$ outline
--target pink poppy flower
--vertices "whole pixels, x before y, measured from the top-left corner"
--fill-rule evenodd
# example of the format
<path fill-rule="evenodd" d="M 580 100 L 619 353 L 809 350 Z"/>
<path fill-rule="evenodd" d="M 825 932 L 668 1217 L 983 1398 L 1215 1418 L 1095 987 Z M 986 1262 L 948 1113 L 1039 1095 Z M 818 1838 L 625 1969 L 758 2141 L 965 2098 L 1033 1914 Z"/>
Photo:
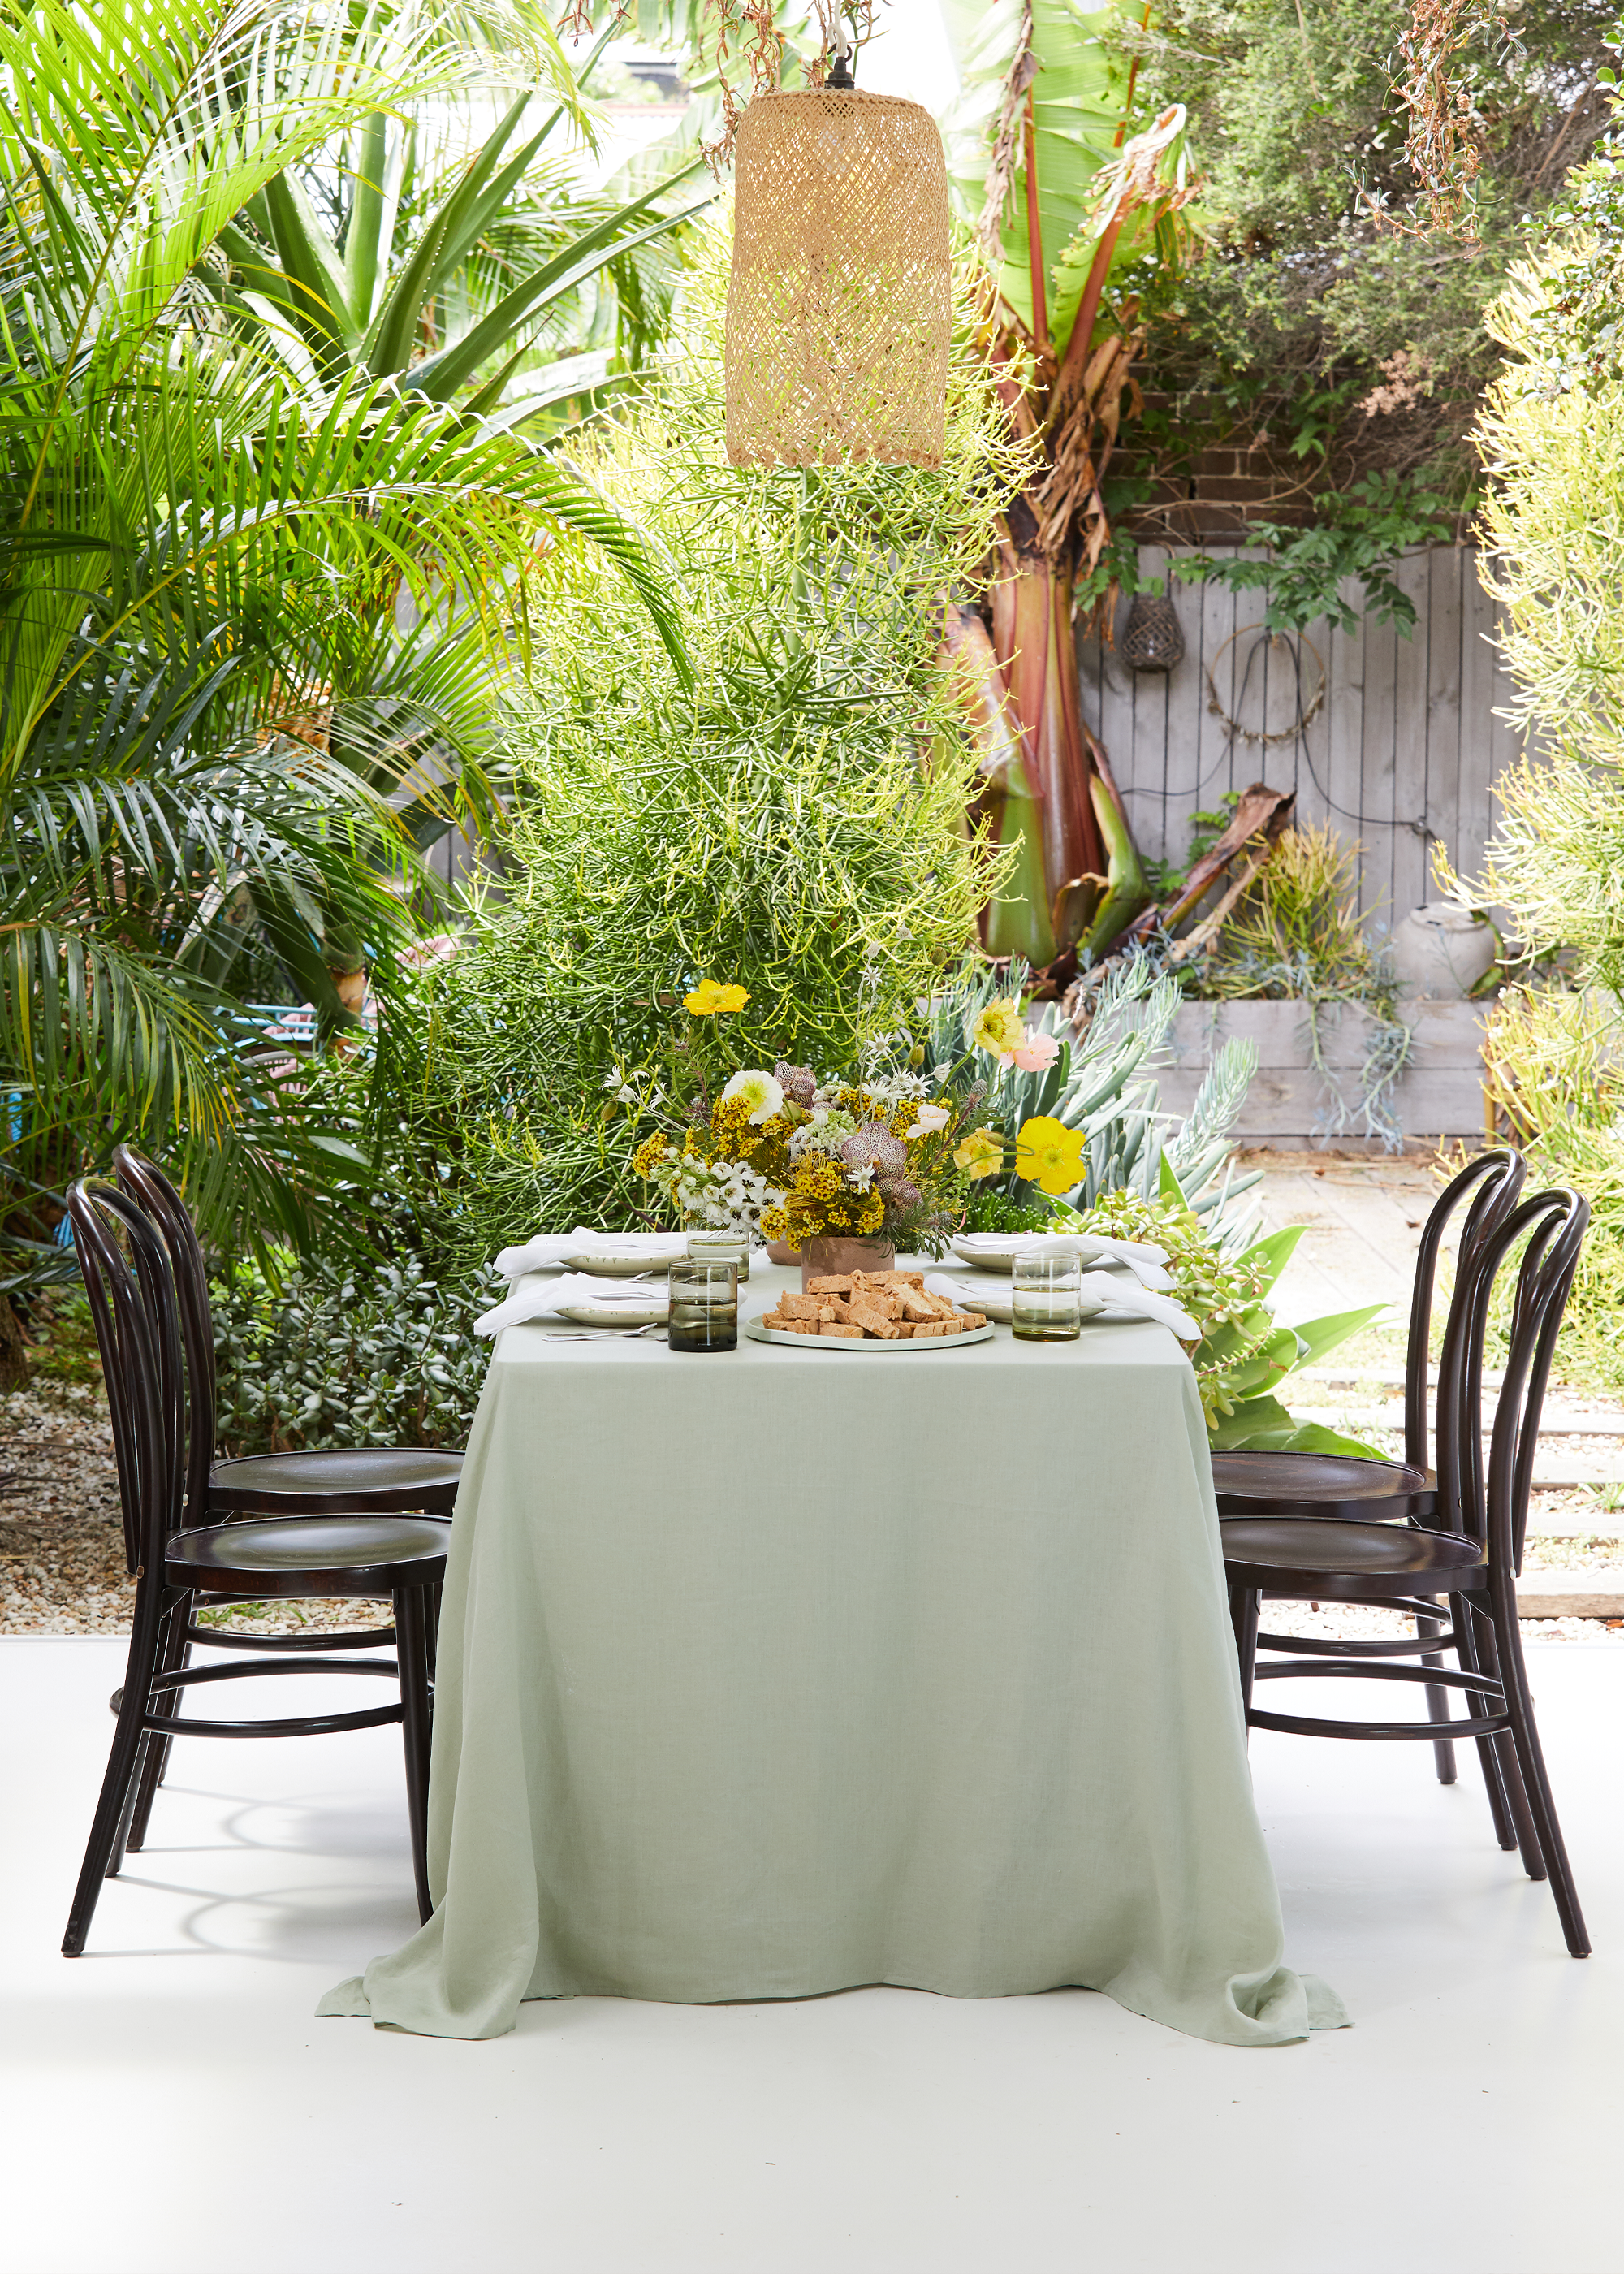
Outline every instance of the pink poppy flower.
<path fill-rule="evenodd" d="M 1059 1054 L 1060 1043 L 1054 1035 L 1036 1032 L 1027 1027 L 1019 1043 L 1012 1049 L 1006 1062 L 1023 1071 L 1046 1071 L 1053 1065 Z"/>

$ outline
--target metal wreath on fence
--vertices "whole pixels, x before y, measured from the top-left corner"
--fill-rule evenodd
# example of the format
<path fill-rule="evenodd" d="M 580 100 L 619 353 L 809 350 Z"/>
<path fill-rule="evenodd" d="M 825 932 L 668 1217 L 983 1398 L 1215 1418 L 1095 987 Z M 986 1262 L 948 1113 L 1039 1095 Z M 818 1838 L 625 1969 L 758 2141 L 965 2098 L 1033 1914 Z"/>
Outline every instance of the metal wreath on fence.
<path fill-rule="evenodd" d="M 1204 666 L 1209 697 L 1207 712 L 1223 720 L 1232 741 L 1237 739 L 1252 747 L 1269 747 L 1293 741 L 1302 734 L 1324 705 L 1328 681 L 1325 662 L 1316 646 L 1304 634 L 1271 634 L 1260 629 L 1249 627 L 1232 634 L 1220 645 L 1210 664 Z M 1274 731 L 1245 728 L 1223 708 L 1213 674 L 1224 651 L 1250 631 L 1253 636 L 1237 699 L 1237 711 L 1244 704 L 1254 659 L 1265 641 L 1290 648 L 1297 695 L 1297 714 L 1290 726 Z M 1301 650 L 1304 649 L 1312 655 L 1319 672 L 1319 683 L 1312 699 L 1305 705 L 1303 699 Z"/>

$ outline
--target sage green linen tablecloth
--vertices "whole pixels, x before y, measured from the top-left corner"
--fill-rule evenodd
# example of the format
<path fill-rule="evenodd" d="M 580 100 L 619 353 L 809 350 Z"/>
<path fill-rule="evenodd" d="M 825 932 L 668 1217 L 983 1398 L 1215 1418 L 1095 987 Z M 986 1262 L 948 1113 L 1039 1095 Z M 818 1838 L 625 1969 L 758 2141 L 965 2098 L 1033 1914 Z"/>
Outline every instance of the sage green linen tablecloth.
<path fill-rule="evenodd" d="M 431 1923 L 320 2007 L 425 2033 L 480 2038 L 511 2029 L 521 1999 L 605 1994 L 686 2002 L 791 1998 L 880 1983 L 977 1997 L 1086 1985 L 1174 2028 L 1233 2044 L 1277 2044 L 1346 2019 L 1329 1990 L 1284 1968 L 1278 1898 L 1253 1806 L 1204 1430 L 1192 1371 L 1168 1330 L 1132 1323 L 1086 1326 L 1079 1342 L 877 1352 L 741 1345 L 735 1354 L 674 1354 L 661 1341 L 552 1342 L 533 1324 L 500 1337 L 473 1429 L 456 1514 L 440 1630 L 430 1811 Z M 761 1270 L 741 1293 L 760 1312 L 787 1275 Z"/>

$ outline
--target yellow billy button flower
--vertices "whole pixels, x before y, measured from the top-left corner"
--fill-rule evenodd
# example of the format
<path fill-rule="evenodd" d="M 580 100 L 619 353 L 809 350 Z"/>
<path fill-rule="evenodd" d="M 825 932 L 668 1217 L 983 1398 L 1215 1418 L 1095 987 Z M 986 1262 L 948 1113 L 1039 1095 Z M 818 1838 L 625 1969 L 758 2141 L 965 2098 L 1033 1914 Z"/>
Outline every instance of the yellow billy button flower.
<path fill-rule="evenodd" d="M 1020 1178 L 1037 1184 L 1047 1193 L 1058 1196 L 1078 1184 L 1083 1177 L 1086 1141 L 1082 1134 L 1049 1116 L 1029 1117 L 1017 1134 L 1016 1170 Z"/>
<path fill-rule="evenodd" d="M 749 999 L 748 991 L 737 983 L 724 983 L 707 978 L 699 982 L 695 988 L 683 998 L 684 1007 L 694 1016 L 710 1016 L 719 1013 L 727 1013 L 742 1010 Z"/>
<path fill-rule="evenodd" d="M 955 1164 L 973 1180 L 980 1180 L 1001 1172 L 1003 1165 L 1004 1148 L 1002 1140 L 991 1131 L 981 1130 L 971 1133 L 959 1144 L 953 1156 Z"/>
<path fill-rule="evenodd" d="M 994 998 L 969 1025 L 968 1040 L 974 1046 L 1001 1059 L 1023 1043 L 1026 1030 L 1017 1002 L 1011 998 Z"/>

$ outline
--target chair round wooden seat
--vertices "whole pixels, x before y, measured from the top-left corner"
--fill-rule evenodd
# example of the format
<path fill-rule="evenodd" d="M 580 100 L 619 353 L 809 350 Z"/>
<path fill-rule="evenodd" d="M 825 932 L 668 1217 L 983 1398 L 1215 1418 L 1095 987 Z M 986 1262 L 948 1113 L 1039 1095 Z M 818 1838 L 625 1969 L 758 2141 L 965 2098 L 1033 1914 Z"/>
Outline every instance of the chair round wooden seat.
<path fill-rule="evenodd" d="M 380 1595 L 424 1582 L 425 1577 L 436 1577 L 449 1547 L 451 1525 L 444 1519 L 414 1515 L 350 1515 L 347 1512 L 309 1520 L 291 1518 L 252 1519 L 188 1530 L 172 1536 L 165 1560 L 170 1585 L 213 1592 L 246 1585 L 265 1595 L 319 1593 Z"/>
<path fill-rule="evenodd" d="M 1398 1597 L 1485 1585 L 1488 1570 L 1481 1543 L 1470 1538 L 1377 1521 L 1252 1516 L 1228 1518 L 1220 1524 L 1223 1556 L 1231 1585 L 1332 1600 L 1391 1594 Z"/>
<path fill-rule="evenodd" d="M 1213 1453 L 1212 1466 L 1220 1516 L 1229 1517 L 1252 1513 L 1301 1519 L 1392 1521 L 1429 1512 L 1427 1503 L 1436 1499 L 1424 1471 L 1407 1463 L 1342 1454 L 1259 1450 Z"/>
<path fill-rule="evenodd" d="M 208 1512 L 299 1516 L 350 1512 L 449 1514 L 455 1502 L 462 1465 L 462 1453 L 406 1448 L 373 1447 L 350 1450 L 311 1451 L 251 1456 L 214 1463 L 207 1474 Z"/>

